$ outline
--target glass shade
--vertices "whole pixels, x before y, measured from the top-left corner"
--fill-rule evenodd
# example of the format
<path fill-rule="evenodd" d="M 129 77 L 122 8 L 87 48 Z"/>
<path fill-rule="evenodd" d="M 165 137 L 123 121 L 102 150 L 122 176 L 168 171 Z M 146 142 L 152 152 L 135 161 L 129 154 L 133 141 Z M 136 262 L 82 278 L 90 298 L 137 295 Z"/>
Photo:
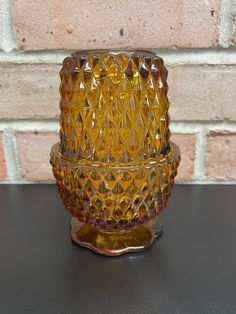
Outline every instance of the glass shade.
<path fill-rule="evenodd" d="M 61 81 L 60 91 L 61 95 L 60 108 L 60 142 L 53 146 L 50 159 L 60 195 L 65 207 L 72 215 L 72 239 L 78 244 L 89 248 L 100 254 L 109 255 L 118 255 L 129 252 L 141 250 L 151 245 L 156 237 L 161 234 L 161 227 L 158 219 L 158 215 L 166 205 L 174 184 L 174 180 L 180 159 L 180 153 L 178 147 L 169 141 L 170 136 L 168 111 L 169 103 L 167 96 L 167 72 L 162 59 L 151 52 L 139 50 L 94 50 L 92 51 L 81 51 L 65 59 L 60 73 Z"/>

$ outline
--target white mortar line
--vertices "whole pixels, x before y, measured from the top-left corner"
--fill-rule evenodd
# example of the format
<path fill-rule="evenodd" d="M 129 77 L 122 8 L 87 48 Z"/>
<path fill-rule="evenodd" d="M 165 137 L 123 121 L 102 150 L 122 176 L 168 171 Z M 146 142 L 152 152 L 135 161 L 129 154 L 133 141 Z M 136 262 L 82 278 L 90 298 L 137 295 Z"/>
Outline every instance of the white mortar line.
<path fill-rule="evenodd" d="M 54 181 L 29 181 L 21 179 L 16 180 L 8 181 L 10 180 L 4 180 L 0 181 L 0 185 L 3 184 L 53 184 L 56 182 Z"/>
<path fill-rule="evenodd" d="M 1 0 L 0 3 L 0 17 L 1 33 L 0 40 L 2 48 L 7 52 L 11 51 L 16 48 L 15 34 L 14 32 L 12 20 L 12 14 L 11 10 L 12 6 L 11 0 Z"/>
<path fill-rule="evenodd" d="M 64 59 L 68 56 L 70 56 L 71 52 L 69 51 L 59 51 L 53 50 L 51 51 L 43 51 L 29 52 L 25 52 L 13 51 L 9 53 L 4 52 L 0 52 L 0 62 L 6 62 L 25 63 L 48 63 L 61 64 Z"/>
<path fill-rule="evenodd" d="M 207 132 L 206 130 L 202 130 L 197 133 L 196 142 L 195 160 L 194 165 L 194 176 L 193 176 L 195 181 L 198 180 L 205 180 L 206 178 L 205 156 L 205 153 L 207 145 Z"/>
<path fill-rule="evenodd" d="M 224 122 L 220 121 L 212 122 L 213 121 L 205 122 L 200 122 L 194 121 L 190 122 L 188 121 L 171 121 L 170 128 L 172 133 L 189 133 L 208 132 L 211 130 L 215 131 L 226 130 L 224 131 L 236 132 L 236 122 Z M 28 131 L 53 131 L 57 132 L 59 129 L 59 124 L 58 120 L 53 119 L 43 120 L 36 120 L 30 119 L 28 120 L 0 120 L 0 130 L 5 130 Z"/>
<path fill-rule="evenodd" d="M 203 65 L 207 64 L 211 65 L 222 64 L 236 64 L 236 52 L 234 48 L 226 49 L 216 48 L 206 49 L 201 49 L 198 48 L 194 49 L 149 49 L 164 58 L 166 65 L 185 64 L 197 64 Z M 45 51 L 25 52 L 13 51 L 9 53 L 4 52 L 0 52 L 0 62 L 30 63 L 48 63 L 61 64 L 64 58 L 70 55 L 73 51 L 53 51 Z"/>
<path fill-rule="evenodd" d="M 18 182 L 18 181 L 20 177 L 18 172 L 19 166 L 16 154 L 16 146 L 15 135 L 14 131 L 4 131 L 3 134 L 3 145 L 6 162 L 7 176 L 7 182 Z"/>
<path fill-rule="evenodd" d="M 189 49 L 183 50 L 181 49 L 178 53 L 178 50 L 170 50 L 172 49 L 161 51 L 163 50 L 155 50 L 156 54 L 161 56 L 165 61 L 166 65 L 186 64 L 201 65 L 216 65 L 225 64 L 227 65 L 236 64 L 236 51 L 232 49 L 226 49 L 228 50 L 222 49 Z"/>
<path fill-rule="evenodd" d="M 220 15 L 220 21 L 218 29 L 219 31 L 219 44 L 223 47 L 227 48 L 231 45 L 232 37 L 234 29 L 234 25 L 233 18 L 236 11 L 236 1 L 234 0 L 221 0 Z"/>
<path fill-rule="evenodd" d="M 236 122 L 231 122 L 213 121 L 201 122 L 191 121 L 193 122 L 185 121 L 171 121 L 170 125 L 170 129 L 172 133 L 193 133 L 204 132 L 208 132 L 212 130 L 215 131 L 219 131 L 223 130 L 232 132 L 236 132 Z"/>
<path fill-rule="evenodd" d="M 39 121 L 29 120 L 9 121 L 5 120 L 7 121 L 0 121 L 0 130 L 6 130 L 25 131 L 51 131 L 55 132 L 59 131 L 59 123 L 58 121 L 50 120 Z"/>
<path fill-rule="evenodd" d="M 202 185 L 209 185 L 207 184 L 214 185 L 234 185 L 236 184 L 236 180 L 230 180 L 226 181 L 216 180 L 204 179 L 206 180 L 186 181 L 178 181 L 177 179 L 175 183 L 179 185 L 185 184 L 188 185 L 196 184 L 197 185 L 201 184 Z"/>
<path fill-rule="evenodd" d="M 200 185 L 234 185 L 236 184 L 236 180 L 220 181 L 222 180 L 211 180 L 205 179 L 207 180 L 198 180 L 184 181 L 180 181 L 176 180 L 175 184 L 178 185 Z M 55 181 L 27 181 L 20 179 L 18 180 L 14 180 L 10 181 L 8 180 L 4 180 L 0 181 L 0 184 L 41 184 L 55 184 Z"/>

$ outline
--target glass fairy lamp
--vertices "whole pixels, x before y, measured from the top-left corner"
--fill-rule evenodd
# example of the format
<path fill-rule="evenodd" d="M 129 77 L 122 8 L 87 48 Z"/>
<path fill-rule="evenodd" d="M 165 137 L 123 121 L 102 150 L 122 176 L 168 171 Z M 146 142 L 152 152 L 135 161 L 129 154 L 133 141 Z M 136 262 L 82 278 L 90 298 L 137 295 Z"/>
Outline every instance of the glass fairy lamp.
<path fill-rule="evenodd" d="M 60 92 L 61 96 L 60 107 L 60 141 L 52 147 L 50 160 L 62 202 L 72 216 L 71 225 L 71 236 L 73 241 L 79 245 L 90 249 L 100 254 L 112 256 L 143 250 L 151 245 L 162 232 L 162 226 L 159 221 L 159 215 L 165 206 L 172 190 L 180 159 L 180 151 L 174 143 L 170 142 L 169 119 L 168 111 L 169 103 L 167 96 L 167 72 L 162 59 L 151 52 L 140 50 L 95 50 L 91 51 L 80 51 L 65 59 L 60 73 L 61 81 Z"/>

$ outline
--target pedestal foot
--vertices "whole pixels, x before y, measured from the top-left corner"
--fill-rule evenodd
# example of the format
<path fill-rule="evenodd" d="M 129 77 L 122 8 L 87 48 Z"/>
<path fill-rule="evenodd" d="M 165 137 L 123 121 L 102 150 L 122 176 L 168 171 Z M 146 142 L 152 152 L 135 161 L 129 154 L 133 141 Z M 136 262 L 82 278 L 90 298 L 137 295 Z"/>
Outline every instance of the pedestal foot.
<path fill-rule="evenodd" d="M 82 223 L 73 217 L 71 220 L 71 237 L 74 243 L 84 247 L 88 248 L 97 253 L 103 255 L 112 256 L 116 256 L 132 252 L 138 252 L 143 250 L 151 246 L 157 237 L 158 238 L 163 233 L 163 228 L 158 219 L 158 217 L 150 221 L 144 225 L 139 225 L 133 228 L 125 230 L 105 230 L 97 229 L 90 225 Z"/>

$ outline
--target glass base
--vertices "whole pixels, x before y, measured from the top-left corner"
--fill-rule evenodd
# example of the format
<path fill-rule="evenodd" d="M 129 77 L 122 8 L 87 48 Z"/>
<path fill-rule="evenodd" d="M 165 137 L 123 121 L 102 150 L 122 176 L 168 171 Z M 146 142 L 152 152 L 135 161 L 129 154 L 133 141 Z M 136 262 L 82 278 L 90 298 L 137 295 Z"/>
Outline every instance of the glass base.
<path fill-rule="evenodd" d="M 162 225 L 159 221 L 158 217 L 150 221 L 144 225 L 140 225 L 131 229 L 121 230 L 107 230 L 97 229 L 90 225 L 81 222 L 77 219 L 73 217 L 71 220 L 71 238 L 74 243 L 87 248 L 99 254 L 109 256 L 116 256 L 132 252 L 138 252 L 144 250 L 152 245 L 156 238 L 160 237 L 163 231 Z"/>

